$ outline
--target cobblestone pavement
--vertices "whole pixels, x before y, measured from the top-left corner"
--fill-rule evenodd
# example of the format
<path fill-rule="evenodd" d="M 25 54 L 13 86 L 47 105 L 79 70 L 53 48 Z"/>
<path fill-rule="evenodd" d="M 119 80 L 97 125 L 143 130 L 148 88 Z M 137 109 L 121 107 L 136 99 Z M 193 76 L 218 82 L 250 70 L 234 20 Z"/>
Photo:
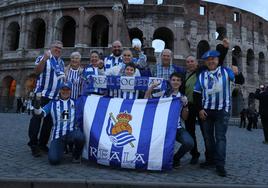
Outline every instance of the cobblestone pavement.
<path fill-rule="evenodd" d="M 246 185 L 268 185 L 268 145 L 263 145 L 263 134 L 261 129 L 254 130 L 250 132 L 245 129 L 241 129 L 235 126 L 230 126 L 227 135 L 227 162 L 226 167 L 228 174 L 227 178 L 218 177 L 213 170 L 208 170 L 200 169 L 198 165 L 189 165 L 190 155 L 188 154 L 182 159 L 182 168 L 166 172 L 154 172 L 114 169 L 93 164 L 85 161 L 81 164 L 74 164 L 70 163 L 71 158 L 67 156 L 63 164 L 59 166 L 50 166 L 45 155 L 39 158 L 33 158 L 27 145 L 28 137 L 27 132 L 30 116 L 23 114 L 0 114 L 0 140 L 0 178 L 5 179 L 13 178 L 36 179 L 48 178 L 52 180 L 60 179 L 71 180 L 102 181 L 146 182 L 161 183 L 186 183 L 209 184 L 223 184 L 231 185 L 235 184 Z M 198 126 L 198 135 L 199 147 L 202 153 L 200 160 L 204 160 L 203 150 L 204 146 L 200 134 Z"/>

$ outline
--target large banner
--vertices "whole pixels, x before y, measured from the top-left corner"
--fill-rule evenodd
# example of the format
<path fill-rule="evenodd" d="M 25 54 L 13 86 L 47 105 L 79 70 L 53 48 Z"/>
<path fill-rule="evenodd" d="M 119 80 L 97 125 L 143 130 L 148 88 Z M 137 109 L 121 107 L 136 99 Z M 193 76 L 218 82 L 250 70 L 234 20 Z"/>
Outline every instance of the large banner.
<path fill-rule="evenodd" d="M 107 98 L 95 96 L 88 96 L 84 103 L 83 127 L 86 138 L 86 142 L 83 151 L 83 157 L 103 165 L 112 166 L 122 168 L 157 170 L 165 170 L 172 169 L 172 164 L 174 149 L 174 145 L 179 114 L 181 107 L 179 98 L 147 99 L 128 100 L 116 98 Z"/>

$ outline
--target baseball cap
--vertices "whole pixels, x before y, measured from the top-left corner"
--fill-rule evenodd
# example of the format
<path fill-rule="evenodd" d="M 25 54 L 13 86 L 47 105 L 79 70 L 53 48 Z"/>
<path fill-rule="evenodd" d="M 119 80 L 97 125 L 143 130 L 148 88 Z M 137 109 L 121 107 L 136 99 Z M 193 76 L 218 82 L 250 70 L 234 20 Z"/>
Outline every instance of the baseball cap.
<path fill-rule="evenodd" d="M 201 58 L 204 60 L 206 60 L 210 57 L 219 57 L 220 56 L 220 52 L 219 52 L 216 50 L 211 50 L 209 51 L 208 51 L 204 54 L 203 54 Z"/>

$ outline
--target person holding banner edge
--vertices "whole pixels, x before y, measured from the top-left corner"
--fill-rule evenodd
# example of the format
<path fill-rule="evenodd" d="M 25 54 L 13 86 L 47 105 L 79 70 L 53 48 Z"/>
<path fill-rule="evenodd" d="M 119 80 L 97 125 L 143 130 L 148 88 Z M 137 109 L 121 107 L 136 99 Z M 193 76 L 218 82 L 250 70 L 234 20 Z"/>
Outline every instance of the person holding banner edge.
<path fill-rule="evenodd" d="M 194 146 L 194 141 L 190 134 L 182 127 L 181 122 L 181 118 L 185 121 L 188 117 L 189 114 L 188 103 L 187 97 L 182 95 L 180 92 L 180 88 L 182 84 L 183 80 L 183 75 L 175 72 L 170 75 L 169 83 L 170 81 L 171 89 L 152 94 L 152 91 L 160 84 L 158 83 L 153 83 L 146 92 L 144 98 L 159 97 L 164 97 L 162 98 L 169 97 L 178 97 L 180 98 L 183 105 L 181 112 L 181 116 L 179 116 L 177 130 L 176 137 L 176 141 L 177 141 L 182 144 L 181 145 L 179 149 L 175 154 L 173 160 L 173 167 L 176 168 L 180 167 L 180 160 L 187 152 L 191 151 Z"/>

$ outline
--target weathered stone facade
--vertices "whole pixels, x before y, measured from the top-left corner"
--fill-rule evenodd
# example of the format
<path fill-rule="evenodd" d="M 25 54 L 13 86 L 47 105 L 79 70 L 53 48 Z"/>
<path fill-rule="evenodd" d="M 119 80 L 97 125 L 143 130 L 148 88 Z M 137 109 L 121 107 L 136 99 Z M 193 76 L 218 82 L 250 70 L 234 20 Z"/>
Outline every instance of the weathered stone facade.
<path fill-rule="evenodd" d="M 246 83 L 242 86 L 234 86 L 233 99 L 233 114 L 237 114 L 241 107 L 248 105 L 242 101 L 246 101 L 249 93 L 254 91 L 259 84 L 268 82 L 267 64 L 268 22 L 260 17 L 246 11 L 237 8 L 195 0 L 164 0 L 162 5 L 157 5 L 157 0 L 144 0 L 144 4 L 140 5 L 127 4 L 127 0 L 56 0 L 45 0 L 41 1 L 31 0 L 2 0 L 0 4 L 0 52 L 0 81 L 1 110 L 11 105 L 14 98 L 26 94 L 25 84 L 32 76 L 35 58 L 44 51 L 44 48 L 48 48 L 51 42 L 56 39 L 63 41 L 64 47 L 63 56 L 67 63 L 72 50 L 82 52 L 83 62 L 88 61 L 89 52 L 95 48 L 104 55 L 109 55 L 111 45 L 114 40 L 121 40 L 124 47 L 130 47 L 132 38 L 139 38 L 142 42 L 150 61 L 153 61 L 151 48 L 153 39 L 160 39 L 165 41 L 166 47 L 171 49 L 174 53 L 174 61 L 183 64 L 186 56 L 192 54 L 200 58 L 203 53 L 209 49 L 214 49 L 226 35 L 231 40 L 230 48 L 227 58 L 227 64 L 234 64 L 238 66 L 246 78 Z"/>

